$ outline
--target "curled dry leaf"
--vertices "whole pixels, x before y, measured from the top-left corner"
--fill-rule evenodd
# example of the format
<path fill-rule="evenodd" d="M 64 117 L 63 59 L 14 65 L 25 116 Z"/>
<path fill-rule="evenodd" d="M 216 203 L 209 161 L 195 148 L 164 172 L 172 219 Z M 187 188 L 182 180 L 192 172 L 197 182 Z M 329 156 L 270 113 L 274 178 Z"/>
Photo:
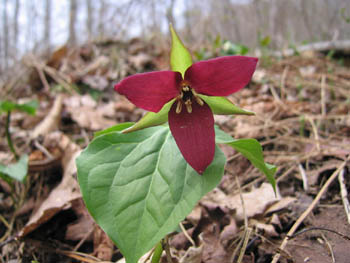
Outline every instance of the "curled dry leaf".
<path fill-rule="evenodd" d="M 54 215 L 62 210 L 67 209 L 71 206 L 71 202 L 81 197 L 78 184 L 74 176 L 76 173 L 75 158 L 79 155 L 80 151 L 80 147 L 72 142 L 70 140 L 67 136 L 58 132 L 53 134 L 53 138 L 60 140 L 60 145 L 64 151 L 62 162 L 64 172 L 62 180 L 60 184 L 52 191 L 48 197 L 32 215 L 27 223 L 18 234 L 18 237 L 23 237 L 36 229 L 44 223 L 51 219 Z"/>
<path fill-rule="evenodd" d="M 35 128 L 31 134 L 31 138 L 35 138 L 39 136 L 40 135 L 45 135 L 57 129 L 59 123 L 61 111 L 62 110 L 63 94 L 59 94 L 56 98 L 54 103 L 53 106 L 48 114 Z"/>

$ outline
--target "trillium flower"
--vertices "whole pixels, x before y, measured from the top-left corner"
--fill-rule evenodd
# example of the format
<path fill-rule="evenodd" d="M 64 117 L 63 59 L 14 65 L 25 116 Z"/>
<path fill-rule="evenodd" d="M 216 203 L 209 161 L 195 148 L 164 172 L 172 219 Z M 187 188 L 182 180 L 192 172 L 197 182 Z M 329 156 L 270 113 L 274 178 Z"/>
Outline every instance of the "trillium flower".
<path fill-rule="evenodd" d="M 211 96 L 227 96 L 238 91 L 248 84 L 256 67 L 257 62 L 257 58 L 241 56 L 225 56 L 191 64 L 186 70 L 181 73 L 176 71 L 160 71 L 137 74 L 127 77 L 119 83 L 115 85 L 115 90 L 119 93 L 126 96 L 130 101 L 138 107 L 156 113 L 162 110 L 162 109 L 167 104 L 169 127 L 179 149 L 187 163 L 201 175 L 212 161 L 215 153 L 215 136 L 213 110 L 211 108 Z"/>

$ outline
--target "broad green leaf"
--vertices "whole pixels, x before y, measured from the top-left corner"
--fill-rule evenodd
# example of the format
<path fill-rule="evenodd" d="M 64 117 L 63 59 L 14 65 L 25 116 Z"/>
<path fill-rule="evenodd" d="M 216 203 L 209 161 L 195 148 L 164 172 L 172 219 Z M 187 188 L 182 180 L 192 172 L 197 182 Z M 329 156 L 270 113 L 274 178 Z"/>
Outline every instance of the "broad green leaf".
<path fill-rule="evenodd" d="M 19 110 L 27 113 L 33 115 L 35 114 L 36 110 L 38 107 L 39 106 L 38 101 L 34 100 L 31 101 L 26 103 L 20 104 L 15 103 L 10 101 L 0 101 L 0 112 L 9 112 L 15 110 Z"/>
<path fill-rule="evenodd" d="M 162 109 L 158 112 L 156 113 L 152 112 L 148 112 L 136 123 L 131 127 L 124 130 L 123 133 L 127 133 L 135 131 L 146 128 L 163 124 L 168 121 L 168 113 L 171 107 L 175 100 L 175 98 L 164 105 Z"/>
<path fill-rule="evenodd" d="M 216 127 L 215 131 L 216 135 L 216 143 L 226 144 L 230 146 L 239 152 L 245 157 L 257 168 L 263 173 L 264 173 L 276 193 L 276 184 L 274 176 L 277 168 L 275 166 L 264 162 L 262 148 L 260 144 L 257 140 L 253 139 L 233 139 L 232 137 Z"/>
<path fill-rule="evenodd" d="M 172 38 L 172 44 L 170 58 L 171 69 L 174 71 L 180 72 L 184 78 L 184 74 L 188 67 L 192 66 L 192 58 L 190 53 L 183 44 L 182 42 L 176 33 L 172 25 L 170 25 L 170 30 Z"/>
<path fill-rule="evenodd" d="M 24 182 L 27 174 L 28 168 L 28 155 L 22 155 L 18 162 L 14 164 L 11 164 L 7 166 L 0 164 L 0 177 L 1 177 L 7 181 L 10 181 L 5 177 L 7 176 L 12 179 L 14 179 L 21 182 Z"/>
<path fill-rule="evenodd" d="M 231 114 L 240 115 L 255 115 L 255 113 L 253 112 L 242 109 L 235 105 L 228 99 L 224 97 L 209 96 L 201 95 L 203 94 L 198 94 L 209 106 L 213 112 L 214 114 L 227 115 L 233 115 Z"/>
<path fill-rule="evenodd" d="M 136 263 L 141 256 L 148 251 L 167 234 L 175 229 L 180 221 L 188 215 L 200 198 L 215 187 L 220 181 L 224 171 L 225 157 L 217 146 L 215 156 L 212 163 L 206 170 L 202 176 L 198 174 L 186 163 L 178 149 L 168 127 L 159 126 L 145 129 L 131 133 L 112 132 L 95 138 L 77 159 L 78 178 L 84 201 L 89 211 L 96 221 L 116 244 L 125 257 L 128 263 Z"/>

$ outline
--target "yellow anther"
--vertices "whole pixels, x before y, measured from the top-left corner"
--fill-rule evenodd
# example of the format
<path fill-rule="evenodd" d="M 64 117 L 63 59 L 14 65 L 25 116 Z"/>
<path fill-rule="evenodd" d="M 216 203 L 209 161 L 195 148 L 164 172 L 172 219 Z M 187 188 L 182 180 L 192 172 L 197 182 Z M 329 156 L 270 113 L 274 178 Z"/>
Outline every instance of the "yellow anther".
<path fill-rule="evenodd" d="M 182 107 L 182 101 L 180 100 L 177 101 L 176 112 L 177 114 L 181 113 Z"/>
<path fill-rule="evenodd" d="M 191 113 L 192 111 L 192 105 L 190 104 L 192 104 L 191 100 L 187 100 L 185 103 L 186 108 L 188 113 Z"/>
<path fill-rule="evenodd" d="M 201 106 L 205 105 L 204 104 L 203 100 L 197 95 L 198 96 L 194 96 L 197 103 Z"/>

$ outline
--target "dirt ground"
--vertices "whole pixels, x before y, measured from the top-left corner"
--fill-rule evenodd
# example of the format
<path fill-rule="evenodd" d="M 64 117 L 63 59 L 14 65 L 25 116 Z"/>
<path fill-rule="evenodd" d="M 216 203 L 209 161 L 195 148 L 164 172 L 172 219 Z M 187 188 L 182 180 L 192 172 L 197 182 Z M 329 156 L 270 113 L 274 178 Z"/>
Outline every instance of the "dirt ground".
<path fill-rule="evenodd" d="M 244 158 L 231 148 L 221 146 L 228 159 L 223 179 L 218 187 L 204 197 L 182 223 L 190 239 L 182 231 L 171 234 L 169 241 L 173 262 L 203 263 L 226 262 L 297 262 L 338 262 L 349 262 L 350 250 L 350 216 L 348 198 L 350 171 L 350 72 L 346 55 L 341 53 L 334 57 L 312 52 L 283 58 L 261 57 L 252 81 L 245 89 L 229 97 L 234 103 L 245 109 L 256 112 L 256 116 L 215 116 L 216 124 L 236 138 L 255 138 L 262 144 L 266 162 L 276 165 L 277 197 L 265 177 Z M 2 90 L 1 96 L 17 101 L 36 98 L 41 102 L 35 117 L 18 112 L 12 114 L 11 131 L 17 152 L 29 154 L 29 173 L 25 184 L 16 183 L 14 190 L 0 178 L 0 262 L 122 262 L 122 256 L 117 248 L 93 221 L 85 209 L 76 179 L 75 158 L 92 138 L 94 132 L 125 121 L 137 121 L 145 111 L 136 108 L 124 98 L 113 91 L 113 83 L 130 74 L 168 68 L 168 54 L 166 48 L 136 39 L 126 43 L 114 41 L 89 44 L 73 49 L 63 47 L 55 52 L 47 59 L 27 55 L 18 69 L 19 75 L 10 79 Z M 14 161 L 5 139 L 5 116 L 0 116 L 0 162 L 5 164 Z M 165 255 L 161 262 L 167 262 Z"/>

